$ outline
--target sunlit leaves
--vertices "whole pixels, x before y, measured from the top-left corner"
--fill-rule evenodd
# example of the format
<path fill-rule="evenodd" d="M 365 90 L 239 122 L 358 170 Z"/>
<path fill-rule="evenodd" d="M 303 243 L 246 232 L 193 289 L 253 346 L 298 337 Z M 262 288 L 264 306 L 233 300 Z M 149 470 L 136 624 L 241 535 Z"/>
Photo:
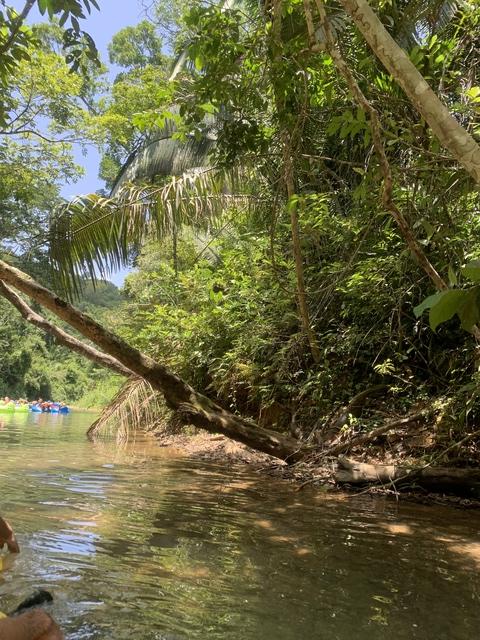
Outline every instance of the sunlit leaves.
<path fill-rule="evenodd" d="M 76 71 L 83 66 L 85 61 L 99 65 L 98 54 L 95 43 L 89 34 L 81 30 L 79 20 L 85 18 L 84 7 L 90 14 L 92 6 L 98 9 L 97 0 L 38 0 L 38 7 L 41 14 L 48 14 L 50 20 L 57 16 L 62 27 L 70 20 L 71 26 L 65 29 L 63 33 L 63 44 L 67 61 L 72 71 Z M 0 87 L 6 90 L 11 82 L 20 62 L 30 59 L 31 52 L 37 45 L 32 29 L 24 22 L 35 3 L 33 0 L 25 5 L 24 13 L 19 14 L 12 8 L 8 6 L 0 13 Z M 2 99 L 0 103 L 0 126 L 5 128 L 10 116 L 8 106 Z"/>
<path fill-rule="evenodd" d="M 468 263 L 462 268 L 462 272 L 465 277 L 469 280 L 475 282 L 480 282 L 480 260 L 476 260 Z"/>
<path fill-rule="evenodd" d="M 75 293 L 82 277 L 88 277 L 95 281 L 100 273 L 101 278 L 130 263 L 132 251 L 138 251 L 147 238 L 154 237 L 161 239 L 185 225 L 208 231 L 214 220 L 218 222 L 231 205 L 248 206 L 250 199 L 248 194 L 229 194 L 225 176 L 206 169 L 186 173 L 178 177 L 172 176 L 161 186 L 125 184 L 117 190 L 115 198 L 106 198 L 94 194 L 76 199 L 64 206 L 52 220 L 50 250 L 51 256 L 58 273 L 59 282 L 67 293 Z"/>
<path fill-rule="evenodd" d="M 130 70 L 135 69 L 142 69 L 149 65 L 159 66 L 161 67 L 166 66 L 167 62 L 166 56 L 162 52 L 162 40 L 158 35 L 153 24 L 146 20 L 142 20 L 138 25 L 125 27 L 115 34 L 108 48 L 110 62 L 126 69 Z"/>
<path fill-rule="evenodd" d="M 468 331 L 472 331 L 473 327 L 477 324 L 480 318 L 479 297 L 479 291 L 478 286 L 467 290 L 457 289 L 452 289 L 434 294 L 426 299 L 414 309 L 415 314 L 418 318 L 425 310 L 429 309 L 429 321 L 431 329 L 434 331 L 441 325 L 457 315 L 460 320 L 462 328 Z"/>

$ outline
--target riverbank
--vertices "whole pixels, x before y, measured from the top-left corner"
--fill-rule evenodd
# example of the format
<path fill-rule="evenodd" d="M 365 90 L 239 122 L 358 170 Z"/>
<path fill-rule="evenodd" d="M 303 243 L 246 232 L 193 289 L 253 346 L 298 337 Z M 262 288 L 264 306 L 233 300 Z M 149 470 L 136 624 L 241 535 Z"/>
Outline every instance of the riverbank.
<path fill-rule="evenodd" d="M 461 491 L 459 495 L 452 491 L 433 491 L 422 488 L 412 476 L 410 486 L 392 481 L 367 482 L 356 484 L 337 481 L 343 463 L 353 462 L 359 465 L 372 465 L 377 468 L 390 467 L 395 460 L 397 465 L 420 468 L 429 466 L 425 459 L 408 455 L 394 457 L 389 453 L 377 447 L 371 454 L 357 452 L 354 458 L 324 458 L 320 460 L 318 455 L 312 454 L 310 459 L 291 465 L 220 435 L 215 435 L 199 430 L 189 430 L 189 433 L 170 434 L 160 430 L 155 434 L 158 444 L 162 447 L 174 448 L 193 458 L 213 462 L 247 465 L 249 469 L 263 475 L 275 477 L 296 485 L 298 492 L 309 486 L 324 492 L 354 496 L 361 495 L 369 495 L 373 497 L 386 496 L 396 500 L 435 505 L 448 505 L 465 509 L 480 509 L 480 496 L 476 491 L 474 496 Z"/>

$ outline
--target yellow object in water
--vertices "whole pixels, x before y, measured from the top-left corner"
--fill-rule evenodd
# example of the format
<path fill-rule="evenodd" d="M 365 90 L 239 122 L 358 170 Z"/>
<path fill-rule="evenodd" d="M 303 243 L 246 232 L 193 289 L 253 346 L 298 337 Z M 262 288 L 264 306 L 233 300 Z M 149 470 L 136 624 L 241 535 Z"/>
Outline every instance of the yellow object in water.
<path fill-rule="evenodd" d="M 9 617 L 8 616 L 2 612 L 0 612 L 0 619 L 5 618 Z"/>

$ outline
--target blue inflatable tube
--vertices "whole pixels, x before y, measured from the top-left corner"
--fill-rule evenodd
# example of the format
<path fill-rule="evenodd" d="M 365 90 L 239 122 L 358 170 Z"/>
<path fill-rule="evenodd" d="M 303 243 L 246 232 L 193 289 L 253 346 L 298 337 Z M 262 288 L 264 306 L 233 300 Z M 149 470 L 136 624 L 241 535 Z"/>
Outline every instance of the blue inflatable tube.
<path fill-rule="evenodd" d="M 43 410 L 42 408 L 37 405 L 32 405 L 31 408 L 30 408 L 32 412 L 39 413 L 65 414 L 71 413 L 69 407 L 65 406 L 62 407 L 58 406 L 52 406 L 48 409 Z"/>

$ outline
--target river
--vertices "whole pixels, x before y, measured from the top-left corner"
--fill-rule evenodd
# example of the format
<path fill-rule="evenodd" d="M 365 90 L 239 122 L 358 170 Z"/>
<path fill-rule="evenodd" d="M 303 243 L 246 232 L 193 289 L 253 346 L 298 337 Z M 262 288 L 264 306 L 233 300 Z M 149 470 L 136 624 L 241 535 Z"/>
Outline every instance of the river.
<path fill-rule="evenodd" d="M 163 639 L 248 640 L 460 640 L 480 637 L 480 513 L 396 503 L 390 500 L 341 496 L 329 497 L 311 487 L 299 492 L 286 483 L 255 474 L 245 468 L 194 461 L 174 451 L 163 449 L 145 437 L 121 447 L 112 442 L 89 443 L 84 435 L 92 415 L 75 413 L 67 416 L 32 414 L 0 417 L 0 512 L 14 524 L 22 550 L 18 557 L 5 557 L 0 575 L 0 610 L 8 611 L 38 587 L 48 588 L 56 598 L 50 610 L 65 630 L 68 640 L 159 640 Z"/>

